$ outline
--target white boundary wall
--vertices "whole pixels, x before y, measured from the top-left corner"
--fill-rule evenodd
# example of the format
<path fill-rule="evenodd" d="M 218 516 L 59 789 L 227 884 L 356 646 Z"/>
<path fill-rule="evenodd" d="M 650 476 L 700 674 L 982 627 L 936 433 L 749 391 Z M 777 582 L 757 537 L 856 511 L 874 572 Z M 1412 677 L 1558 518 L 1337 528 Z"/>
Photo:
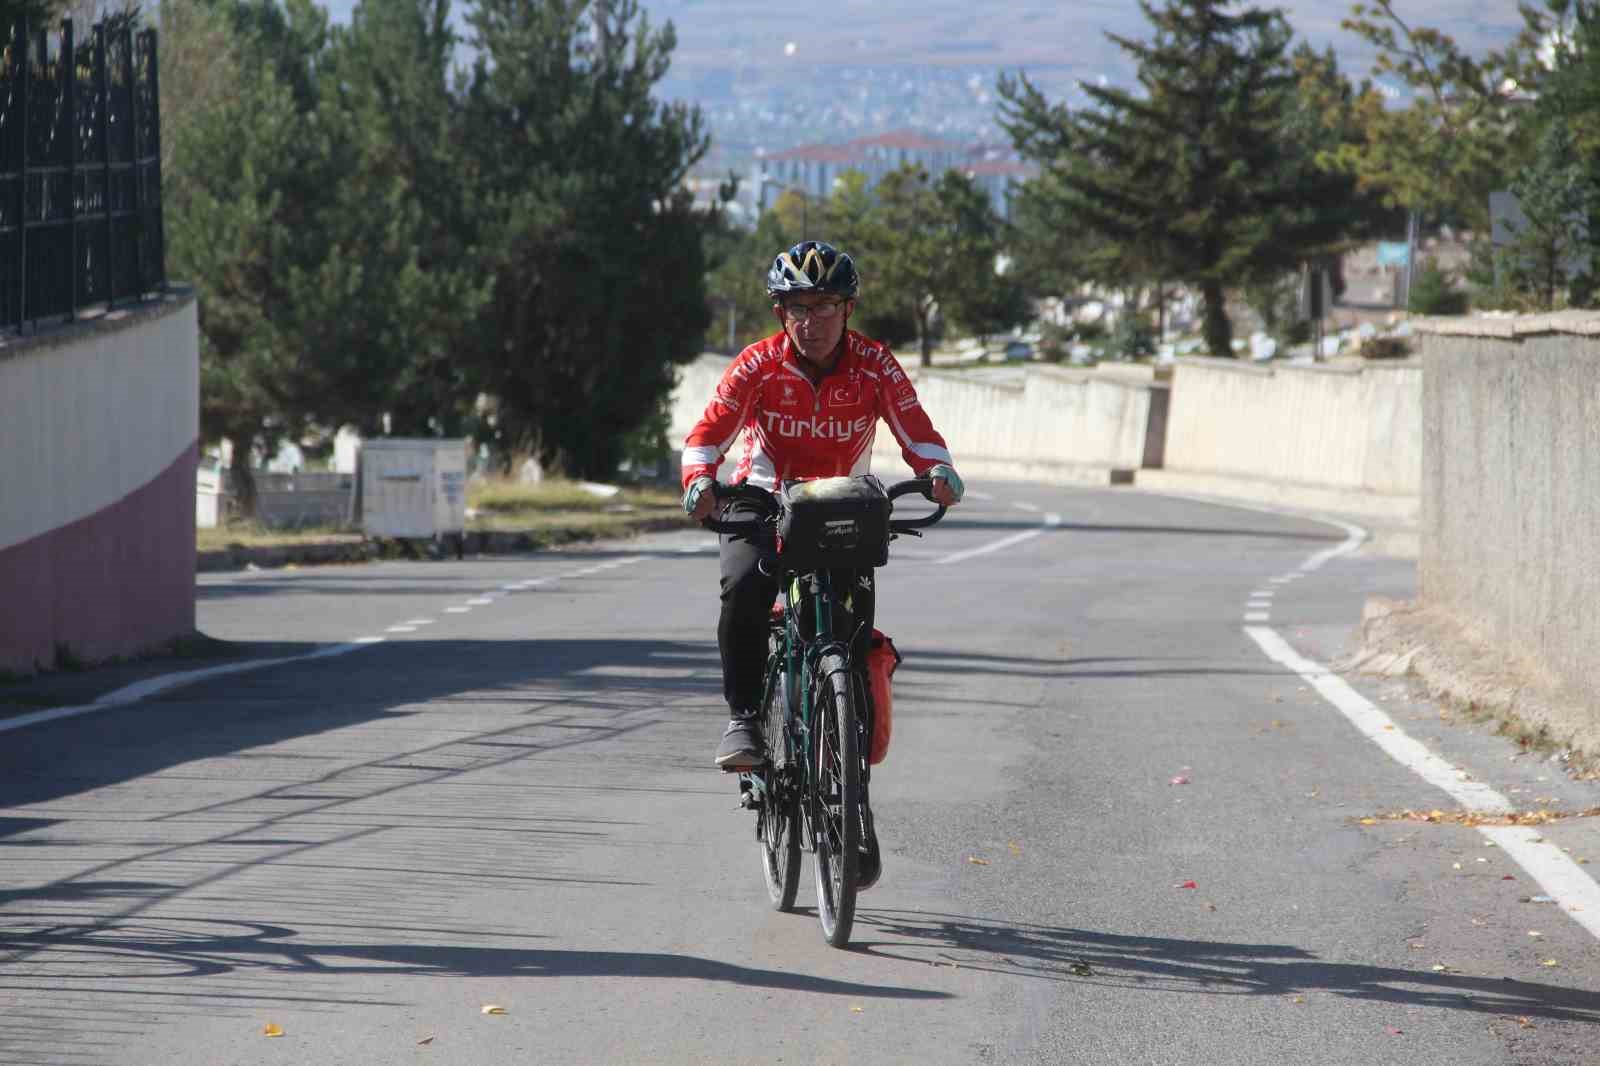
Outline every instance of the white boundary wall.
<path fill-rule="evenodd" d="M 1417 498 L 1420 492 L 1422 433 L 1422 366 L 1415 360 L 1328 365 L 1262 367 L 1228 360 L 1193 358 L 1180 360 L 1174 371 L 1164 463 L 1168 470 L 1293 484 L 1383 496 Z"/>

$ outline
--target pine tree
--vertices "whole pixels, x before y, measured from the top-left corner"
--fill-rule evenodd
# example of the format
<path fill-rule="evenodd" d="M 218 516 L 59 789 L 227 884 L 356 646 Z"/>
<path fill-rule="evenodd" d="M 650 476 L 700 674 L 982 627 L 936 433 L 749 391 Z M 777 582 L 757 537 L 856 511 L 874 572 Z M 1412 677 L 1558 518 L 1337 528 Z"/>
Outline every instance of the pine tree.
<path fill-rule="evenodd" d="M 651 92 L 667 71 L 676 39 L 670 24 L 657 31 L 631 0 L 590 5 L 584 0 L 481 0 L 468 17 L 480 55 L 464 102 L 463 144 L 472 165 L 468 194 L 478 206 L 474 237 L 495 274 L 492 295 L 462 351 L 497 402 L 496 439 L 506 453 L 525 452 L 575 475 L 605 477 L 614 471 L 628 433 L 652 417 L 673 383 L 674 365 L 694 358 L 709 323 L 702 239 L 709 221 L 682 190 L 683 177 L 707 147 L 699 110 L 656 100 Z"/>
<path fill-rule="evenodd" d="M 1232 327 L 1226 309 L 1226 287 L 1293 269 L 1298 262 L 1336 246 L 1358 225 L 1364 212 L 1349 177 L 1324 170 L 1315 163 L 1323 139 L 1315 124 L 1299 122 L 1298 76 L 1287 54 L 1291 34 L 1281 12 L 1250 8 L 1233 15 L 1224 0 L 1170 0 L 1160 9 L 1140 0 L 1155 32 L 1149 42 L 1107 35 L 1137 62 L 1139 91 L 1083 84 L 1092 106 L 1071 112 L 1045 101 L 1024 78 L 1001 82 L 1005 122 L 1020 150 L 1039 160 L 1056 186 L 1062 227 L 1091 229 L 1112 245 L 1113 259 L 1145 263 L 1150 276 L 1186 282 L 1200 290 L 1203 302 L 1203 335 L 1213 355 L 1231 355 Z"/>

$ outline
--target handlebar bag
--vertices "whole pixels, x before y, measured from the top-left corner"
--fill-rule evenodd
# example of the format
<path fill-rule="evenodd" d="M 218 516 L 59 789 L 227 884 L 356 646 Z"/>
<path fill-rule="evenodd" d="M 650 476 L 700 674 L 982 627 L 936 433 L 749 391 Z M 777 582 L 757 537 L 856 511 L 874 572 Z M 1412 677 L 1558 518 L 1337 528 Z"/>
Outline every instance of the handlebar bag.
<path fill-rule="evenodd" d="M 872 474 L 855 477 L 837 477 L 785 483 L 780 494 L 780 511 L 777 530 L 784 566 L 794 570 L 826 568 L 864 568 L 881 566 L 887 563 L 891 504 L 881 483 Z"/>

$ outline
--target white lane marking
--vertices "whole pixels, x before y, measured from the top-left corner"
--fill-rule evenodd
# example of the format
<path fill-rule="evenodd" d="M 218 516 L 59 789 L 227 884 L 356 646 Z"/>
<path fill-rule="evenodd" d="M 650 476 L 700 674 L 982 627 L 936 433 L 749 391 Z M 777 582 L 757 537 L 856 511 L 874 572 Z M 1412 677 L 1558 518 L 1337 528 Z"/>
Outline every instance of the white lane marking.
<path fill-rule="evenodd" d="M 1264 626 L 1244 626 L 1244 630 L 1269 657 L 1302 678 L 1392 759 L 1450 796 L 1465 809 L 1500 814 L 1515 810 L 1509 799 L 1435 755 L 1336 674 L 1320 664 L 1299 655 L 1274 629 Z M 1479 826 L 1479 831 L 1512 858 L 1576 921 L 1593 936 L 1600 939 L 1600 885 L 1569 856 L 1528 827 Z M 1332 559 L 1357 549 L 1367 534 L 1362 528 L 1334 521 L 1349 534 L 1344 543 L 1308 558 L 1295 573 L 1270 580 L 1281 584 L 1316 570 Z"/>
<path fill-rule="evenodd" d="M 936 565 L 947 565 L 1000 550 L 1034 538 L 1052 529 L 1060 524 L 1060 516 L 1054 513 L 1045 515 L 1045 520 L 1042 526 L 1003 538 L 978 547 L 933 560 Z"/>
<path fill-rule="evenodd" d="M 1501 815 L 1515 809 L 1510 801 L 1491 787 L 1473 780 L 1404 732 L 1395 722 L 1328 669 L 1299 655 L 1272 628 L 1245 626 L 1245 632 L 1273 659 L 1305 680 L 1391 758 L 1452 797 L 1465 809 Z M 1513 858 L 1568 914 L 1594 936 L 1600 939 L 1600 886 L 1573 859 L 1529 827 L 1480 826 L 1479 831 Z"/>
<path fill-rule="evenodd" d="M 418 618 L 409 620 L 401 624 L 412 626 L 422 626 L 434 624 L 434 620 L 427 618 Z"/>
<path fill-rule="evenodd" d="M 133 683 L 99 698 L 88 704 L 53 708 L 0 720 L 0 732 L 6 732 L 37 724 L 85 715 L 138 702 L 165 691 L 210 678 L 247 672 L 278 665 L 336 657 L 384 642 L 384 637 L 364 637 L 352 642 L 329 646 L 304 655 L 254 660 L 174 673 Z"/>
<path fill-rule="evenodd" d="M 393 625 L 386 628 L 386 632 L 393 633 L 411 633 L 416 631 L 417 627 L 405 625 Z"/>
<path fill-rule="evenodd" d="M 1253 591 L 1250 595 L 1252 599 L 1270 599 L 1276 596 L 1276 590 L 1272 589 L 1258 589 Z"/>
<path fill-rule="evenodd" d="M 1017 509 L 1028 512 L 1035 513 L 1039 512 L 1041 508 L 1034 504 L 1026 502 L 1013 502 L 1012 506 Z"/>
<path fill-rule="evenodd" d="M 964 493 L 964 498 L 983 501 L 993 501 L 996 497 L 992 494 L 973 490 L 969 490 Z"/>
<path fill-rule="evenodd" d="M 501 589 L 505 591 L 519 591 L 524 587 L 520 584 L 509 584 L 501 586 Z"/>
<path fill-rule="evenodd" d="M 445 607 L 445 613 L 458 614 L 470 613 L 471 609 L 470 607 L 462 606 Z"/>
<path fill-rule="evenodd" d="M 490 605 L 494 602 L 491 598 L 480 596 L 466 601 L 469 606 L 486 606 Z"/>
<path fill-rule="evenodd" d="M 1244 617 L 1246 622 L 1263 622 L 1270 621 L 1270 613 L 1266 612 L 1247 612 Z"/>

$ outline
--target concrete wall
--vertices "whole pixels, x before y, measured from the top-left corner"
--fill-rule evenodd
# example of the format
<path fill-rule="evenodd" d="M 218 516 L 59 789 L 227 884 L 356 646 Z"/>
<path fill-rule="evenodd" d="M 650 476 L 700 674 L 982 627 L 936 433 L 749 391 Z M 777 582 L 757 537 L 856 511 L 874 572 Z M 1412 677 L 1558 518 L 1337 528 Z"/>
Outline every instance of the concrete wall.
<path fill-rule="evenodd" d="M 192 294 L 179 295 L 38 335 L 0 340 L 0 669 L 23 672 L 53 663 L 61 646 L 83 661 L 133 653 L 194 630 L 195 492 L 198 445 L 198 338 L 196 308 Z"/>
<path fill-rule="evenodd" d="M 1119 368 L 1091 371 L 1032 365 L 1022 368 L 959 372 L 909 369 L 922 402 L 949 443 L 959 469 L 968 476 L 1108 484 L 1111 469 L 1136 469 L 1144 458 L 1153 377 L 1147 368 Z M 673 398 L 670 440 L 679 445 L 702 413 L 730 359 L 709 354 L 681 369 Z M 906 469 L 896 441 L 881 422 L 874 448 L 874 468 L 891 480 Z"/>
<path fill-rule="evenodd" d="M 1337 511 L 1341 496 L 1359 510 L 1387 510 L 1402 517 L 1417 510 L 1421 473 L 1423 368 L 1418 360 L 1334 364 L 1258 366 L 1233 360 L 1181 359 L 1174 370 L 1164 466 L 1171 471 L 1324 489 L 1325 504 Z"/>
<path fill-rule="evenodd" d="M 1591 312 L 1503 319 L 1436 320 L 1421 325 L 1426 432 L 1422 468 L 1423 533 L 1419 575 L 1423 603 L 1447 609 L 1495 643 L 1547 670 L 1552 680 L 1576 694 L 1589 721 L 1574 724 L 1591 733 L 1600 728 L 1600 556 L 1600 315 Z"/>

